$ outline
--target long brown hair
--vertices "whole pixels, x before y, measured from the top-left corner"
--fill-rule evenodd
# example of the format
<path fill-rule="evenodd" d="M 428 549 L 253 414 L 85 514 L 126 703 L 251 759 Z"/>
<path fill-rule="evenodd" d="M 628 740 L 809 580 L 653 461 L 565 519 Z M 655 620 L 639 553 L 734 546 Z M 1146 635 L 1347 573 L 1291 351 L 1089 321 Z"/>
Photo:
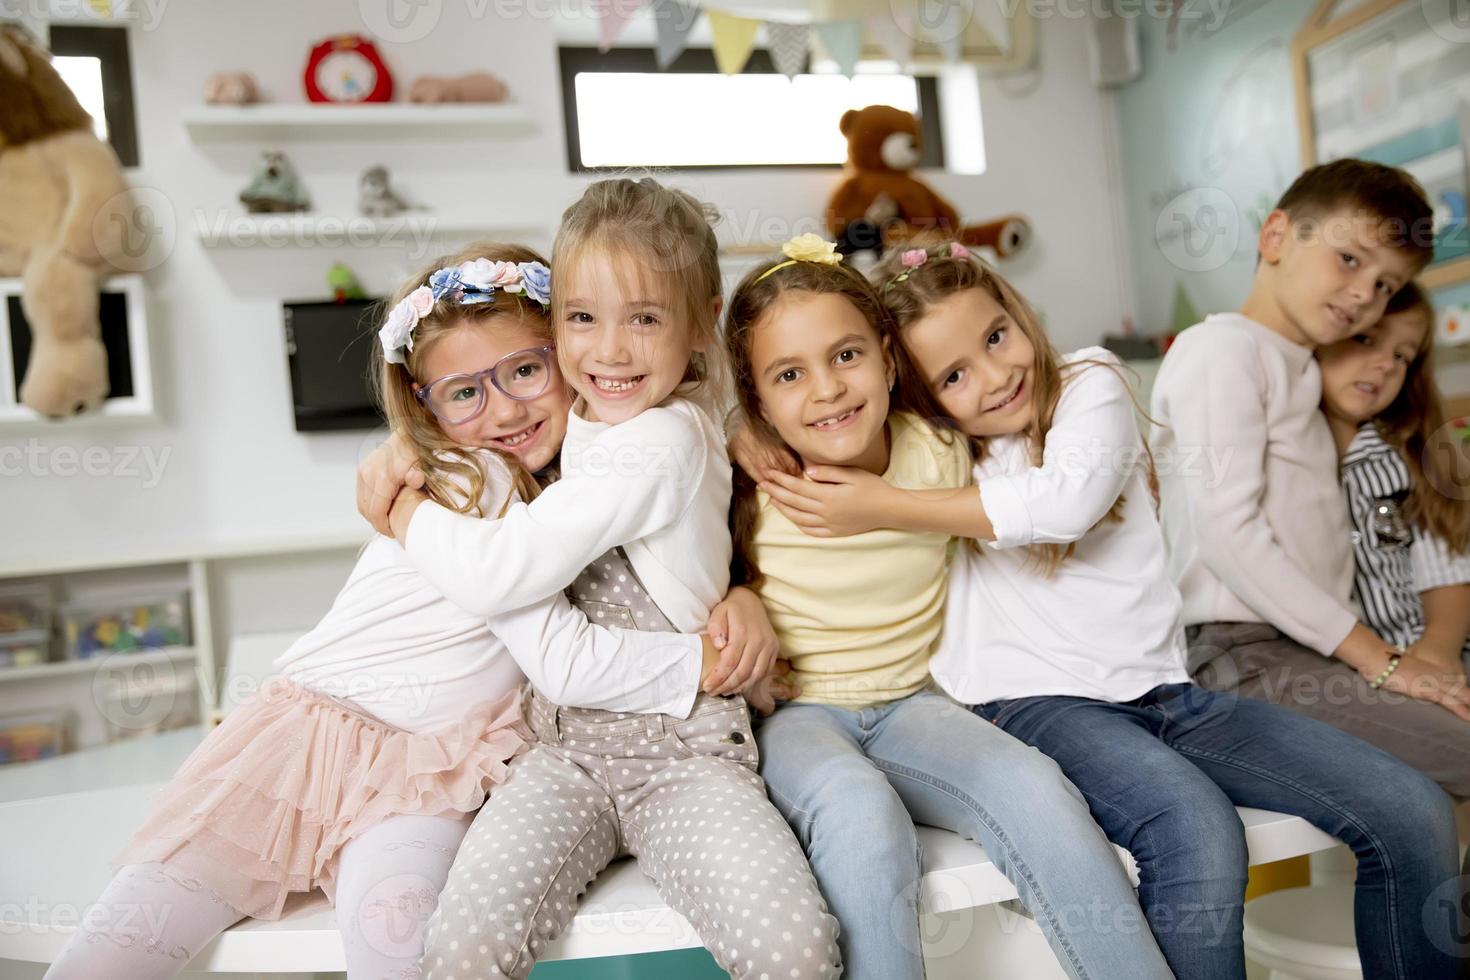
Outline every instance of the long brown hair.
<path fill-rule="evenodd" d="M 553 247 L 553 258 L 559 273 L 552 280 L 553 323 L 558 331 L 564 326 L 569 273 L 584 261 L 606 261 L 608 256 L 624 257 L 637 263 L 641 274 L 668 286 L 679 307 L 677 314 L 706 351 L 694 353 L 680 388 L 712 414 L 718 416 L 727 386 L 728 369 L 722 355 L 715 304 L 722 292 L 718 247 L 713 228 L 718 213 L 686 192 L 664 186 L 649 176 L 641 179 L 615 178 L 593 182 L 578 200 L 564 211 Z"/>
<path fill-rule="evenodd" d="M 462 306 L 449 294 L 439 300 L 413 330 L 414 347 L 405 353 L 407 364 L 387 363 L 378 344 L 374 346 L 376 367 L 369 375 L 374 379 L 378 402 L 393 432 L 403 432 L 417 452 L 419 469 L 426 475 L 425 491 L 439 504 L 461 513 L 484 517 L 480 504 L 488 477 L 477 454 L 483 450 L 463 448 L 442 431 L 431 411 L 417 399 L 413 386 L 435 380 L 424 376 L 423 367 L 428 351 L 446 334 L 465 325 L 497 322 L 521 324 L 549 343 L 553 341 L 548 313 L 541 305 L 521 295 L 496 290 L 493 301 Z M 497 262 L 546 262 L 537 252 L 524 246 L 491 242 L 474 243 L 456 254 L 437 258 L 404 283 L 380 312 L 379 320 L 439 269 L 482 258 Z M 514 454 L 496 452 L 512 474 L 513 484 L 525 501 L 535 498 L 539 487 Z"/>
<path fill-rule="evenodd" d="M 1447 425 L 1435 377 L 1434 351 L 1435 313 L 1426 291 L 1412 281 L 1390 299 L 1383 316 L 1415 312 L 1422 313 L 1426 327 L 1416 355 L 1409 365 L 1399 395 L 1374 421 L 1386 442 L 1398 448 L 1411 473 L 1411 488 L 1407 503 L 1407 516 L 1419 527 L 1445 541 L 1452 553 L 1470 554 L 1470 504 L 1445 493 L 1443 488 L 1453 487 L 1460 478 L 1455 469 L 1455 455 L 1463 452 L 1454 433 Z"/>
<path fill-rule="evenodd" d="M 968 288 L 985 291 L 1012 318 L 1034 349 L 1032 384 L 1037 412 L 1022 434 L 1028 439 L 1033 467 L 1042 465 L 1046 440 L 1067 378 L 1077 371 L 1096 366 L 1117 371 L 1115 364 L 1087 359 L 1063 363 L 1030 304 L 1004 277 L 956 243 L 947 241 L 930 242 L 924 263 L 912 268 L 903 265 L 903 249 L 890 252 L 871 273 L 880 290 L 881 299 L 894 317 L 901 346 L 903 330 L 926 314 L 937 303 Z M 1034 544 L 1029 549 L 1044 576 L 1049 577 L 1075 550 L 1077 542 Z M 909 396 L 926 418 L 950 418 L 924 380 Z M 1153 456 L 1144 441 L 1148 485 L 1156 503 L 1159 495 Z M 1122 522 L 1125 497 L 1122 493 L 1099 522 Z M 987 457 L 985 439 L 967 435 L 973 459 L 978 462 Z M 1136 410 L 1142 411 L 1129 386 Z"/>
<path fill-rule="evenodd" d="M 898 340 L 896 324 L 871 283 L 847 264 L 829 265 L 799 260 L 776 270 L 783 260 L 774 260 L 749 271 L 732 294 L 725 316 L 725 345 L 733 376 L 735 399 L 746 420 L 771 446 L 779 446 L 796 455 L 762 414 L 751 355 L 753 331 L 786 293 L 797 292 L 838 295 L 851 302 L 873 329 L 896 368 L 896 387 L 890 397 L 889 412 L 906 411 L 930 418 L 909 396 L 923 388 L 923 378 Z M 759 586 L 761 576 L 753 555 L 753 542 L 758 516 L 755 480 L 739 467 L 735 468 L 730 520 L 733 540 L 732 583 Z"/>

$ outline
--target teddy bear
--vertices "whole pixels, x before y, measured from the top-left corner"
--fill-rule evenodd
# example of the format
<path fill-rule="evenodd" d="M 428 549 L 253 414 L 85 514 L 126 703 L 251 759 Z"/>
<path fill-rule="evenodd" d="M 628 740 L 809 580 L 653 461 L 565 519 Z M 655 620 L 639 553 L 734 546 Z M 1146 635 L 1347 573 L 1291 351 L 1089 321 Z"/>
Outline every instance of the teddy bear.
<path fill-rule="evenodd" d="M 94 135 L 91 120 L 43 51 L 19 27 L 0 27 L 0 275 L 22 279 L 21 307 L 32 333 L 30 357 L 20 392 L 21 402 L 46 417 L 63 417 L 99 407 L 109 391 L 107 355 L 101 339 L 97 298 L 103 282 L 125 257 L 130 206 L 120 163 L 110 146 Z"/>
<path fill-rule="evenodd" d="M 866 250 L 878 251 L 915 238 L 953 237 L 970 246 L 991 247 L 1000 258 L 1010 258 L 1030 241 L 1029 221 L 1018 214 L 977 225 L 963 225 L 953 206 L 911 173 L 923 155 L 919 120 L 911 113 L 884 104 L 846 111 L 838 124 L 849 145 L 845 178 L 829 198 L 826 221 L 842 252 L 849 254 Z"/>
<path fill-rule="evenodd" d="M 507 84 L 495 75 L 485 72 L 472 72 L 460 76 L 450 77 L 426 75 L 416 78 L 410 88 L 409 101 L 416 103 L 443 103 L 454 102 L 477 103 L 497 103 L 506 101 L 509 93 Z"/>

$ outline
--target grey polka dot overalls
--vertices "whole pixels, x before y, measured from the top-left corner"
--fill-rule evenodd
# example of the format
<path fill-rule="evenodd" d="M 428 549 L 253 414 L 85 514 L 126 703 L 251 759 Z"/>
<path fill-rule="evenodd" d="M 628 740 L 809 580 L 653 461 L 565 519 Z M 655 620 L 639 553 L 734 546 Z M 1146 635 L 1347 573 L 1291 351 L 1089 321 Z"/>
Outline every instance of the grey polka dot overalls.
<path fill-rule="evenodd" d="M 694 926 L 719 965 L 735 978 L 833 978 L 841 973 L 836 921 L 827 911 L 799 842 L 766 795 L 757 770 L 758 754 L 745 699 L 698 695 L 688 718 L 556 706 L 534 691 L 528 712 L 539 743 L 513 764 L 510 778 L 495 790 L 467 833 L 425 937 L 424 976 L 430 980 L 464 980 L 487 977 L 527 978 L 540 952 L 566 927 L 593 878 L 619 855 L 633 854 L 667 903 Z M 567 592 L 595 625 L 673 632 L 672 625 L 647 595 L 620 547 L 588 566 Z"/>

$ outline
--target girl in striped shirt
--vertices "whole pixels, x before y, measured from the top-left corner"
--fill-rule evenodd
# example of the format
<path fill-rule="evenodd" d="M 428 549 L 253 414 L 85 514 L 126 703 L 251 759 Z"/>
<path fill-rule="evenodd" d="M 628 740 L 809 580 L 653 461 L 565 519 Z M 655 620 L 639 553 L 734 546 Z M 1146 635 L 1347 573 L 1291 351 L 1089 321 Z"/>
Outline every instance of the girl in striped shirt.
<path fill-rule="evenodd" d="M 1464 431 L 1447 424 L 1434 378 L 1433 354 L 1434 314 L 1424 290 L 1411 283 L 1393 297 L 1380 321 L 1356 335 L 1318 351 L 1323 384 L 1323 407 L 1341 457 L 1340 476 L 1353 527 L 1355 591 L 1367 625 L 1406 655 L 1430 661 L 1464 685 L 1470 658 L 1470 488 L 1466 478 L 1470 455 Z"/>

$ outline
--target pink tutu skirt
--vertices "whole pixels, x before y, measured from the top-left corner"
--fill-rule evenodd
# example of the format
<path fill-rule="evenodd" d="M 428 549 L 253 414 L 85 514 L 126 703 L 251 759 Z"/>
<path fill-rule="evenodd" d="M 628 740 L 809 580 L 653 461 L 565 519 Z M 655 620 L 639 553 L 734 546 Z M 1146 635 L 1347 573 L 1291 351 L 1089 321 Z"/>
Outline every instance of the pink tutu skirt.
<path fill-rule="evenodd" d="M 241 706 L 204 740 L 155 799 L 152 812 L 116 861 L 117 866 L 160 861 L 196 878 L 232 907 L 257 918 L 278 919 L 288 894 L 320 887 L 335 900 L 335 873 L 341 848 L 350 840 L 395 814 L 458 815 L 479 810 L 493 786 L 507 779 L 510 761 L 534 740 L 524 720 L 521 690 L 476 706 L 462 722 L 444 730 L 415 734 L 390 726 L 358 708 L 278 677 L 271 679 L 252 702 Z"/>

